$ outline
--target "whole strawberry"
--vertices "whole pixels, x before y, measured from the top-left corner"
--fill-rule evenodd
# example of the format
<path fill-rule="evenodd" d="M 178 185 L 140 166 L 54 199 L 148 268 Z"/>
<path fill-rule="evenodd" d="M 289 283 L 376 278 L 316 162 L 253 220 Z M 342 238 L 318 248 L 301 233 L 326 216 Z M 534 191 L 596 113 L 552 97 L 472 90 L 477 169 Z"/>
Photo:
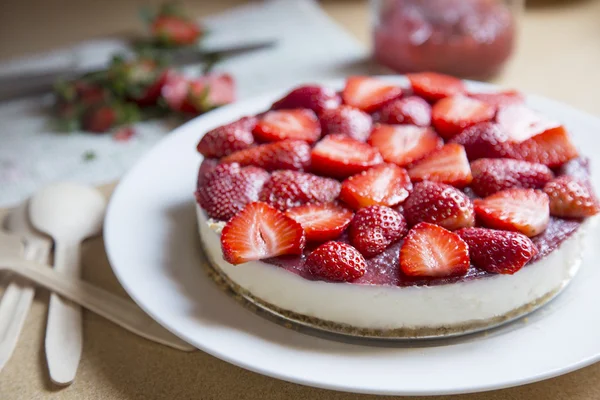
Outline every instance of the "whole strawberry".
<path fill-rule="evenodd" d="M 311 274 L 317 278 L 329 281 L 340 282 L 350 282 L 359 278 L 365 274 L 367 266 L 366 261 L 362 255 L 353 247 L 345 243 L 331 241 L 321 245 L 311 253 L 309 255 L 306 260 L 306 264 Z"/>
<path fill-rule="evenodd" d="M 600 203 L 589 183 L 580 179 L 570 176 L 565 175 L 557 178 L 547 183 L 544 188 L 544 191 L 548 196 L 550 203 L 550 214 L 554 216 L 565 218 L 583 218 L 592 216 L 600 212 Z"/>
<path fill-rule="evenodd" d="M 552 179 L 554 175 L 550 169 L 543 164 L 533 163 L 525 161 L 504 158 L 492 159 L 484 158 L 471 162 L 471 169 L 473 179 L 470 186 L 477 195 L 484 197 L 505 189 L 516 188 L 542 188 L 546 183 Z"/>
<path fill-rule="evenodd" d="M 221 158 L 237 151 L 251 147 L 254 143 L 254 138 L 251 132 L 257 121 L 256 117 L 244 117 L 236 121 L 223 126 L 218 127 L 206 133 L 199 142 L 197 146 L 197 151 L 206 157 L 213 158 Z"/>
<path fill-rule="evenodd" d="M 273 110 L 302 108 L 309 109 L 319 114 L 326 110 L 338 107 L 341 101 L 338 95 L 334 90 L 320 86 L 314 85 L 308 85 L 306 86 L 301 86 L 294 89 L 272 105 Z"/>
<path fill-rule="evenodd" d="M 366 257 L 372 257 L 382 252 L 393 243 L 401 239 L 406 232 L 406 222 L 403 216 L 389 207 L 383 206 L 372 206 L 358 210 L 350 223 L 349 232 L 349 238 L 352 245 L 362 254 Z"/>

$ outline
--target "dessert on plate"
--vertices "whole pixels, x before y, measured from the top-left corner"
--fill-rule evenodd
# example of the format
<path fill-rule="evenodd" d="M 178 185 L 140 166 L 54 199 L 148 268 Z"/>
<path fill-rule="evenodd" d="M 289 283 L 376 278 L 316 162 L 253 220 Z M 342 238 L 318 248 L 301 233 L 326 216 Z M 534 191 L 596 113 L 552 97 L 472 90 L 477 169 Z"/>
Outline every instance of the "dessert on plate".
<path fill-rule="evenodd" d="M 235 292 L 275 314 L 317 328 L 356 336 L 407 338 L 454 335 L 484 329 L 524 315 L 549 301 L 567 285 L 578 269 L 586 234 L 600 209 L 591 184 L 588 161 L 580 155 L 564 125 L 528 107 L 518 91 L 471 92 L 462 80 L 434 73 L 409 74 L 406 86 L 367 75 L 349 77 L 341 91 L 315 85 L 298 86 L 258 115 L 248 115 L 205 133 L 196 148 L 204 157 L 199 169 L 196 195 L 199 236 L 212 266 Z"/>

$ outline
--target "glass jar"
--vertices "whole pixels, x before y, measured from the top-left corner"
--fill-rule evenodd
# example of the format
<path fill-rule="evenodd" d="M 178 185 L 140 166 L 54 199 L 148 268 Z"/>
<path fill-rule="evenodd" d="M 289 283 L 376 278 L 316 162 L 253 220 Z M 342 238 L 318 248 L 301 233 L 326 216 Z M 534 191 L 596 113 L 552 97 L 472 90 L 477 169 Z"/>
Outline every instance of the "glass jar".
<path fill-rule="evenodd" d="M 523 0 L 371 0 L 375 19 L 373 26 L 374 57 L 377 62 L 399 73 L 426 71 L 433 71 L 466 78 L 486 79 L 496 74 L 511 56 L 515 45 L 518 17 L 523 7 Z"/>

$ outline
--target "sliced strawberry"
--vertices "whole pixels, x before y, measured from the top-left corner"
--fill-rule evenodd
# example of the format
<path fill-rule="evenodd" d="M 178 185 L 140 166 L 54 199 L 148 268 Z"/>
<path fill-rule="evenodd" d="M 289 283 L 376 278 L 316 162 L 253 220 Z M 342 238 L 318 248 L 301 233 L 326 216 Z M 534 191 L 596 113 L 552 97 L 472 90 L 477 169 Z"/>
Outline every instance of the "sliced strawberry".
<path fill-rule="evenodd" d="M 520 233 L 507 231 L 482 228 L 465 228 L 456 232 L 468 245 L 470 258 L 471 262 L 476 266 L 490 273 L 507 274 L 513 274 L 518 271 L 537 254 L 537 249 L 531 240 L 526 236 Z"/>
<path fill-rule="evenodd" d="M 342 188 L 340 194 L 340 199 L 354 209 L 358 209 L 374 205 L 394 206 L 404 201 L 408 196 L 412 188 L 412 184 L 406 170 L 395 165 L 391 164 L 384 164 L 372 168 L 361 173 L 347 178 L 342 184 Z"/>
<path fill-rule="evenodd" d="M 463 187 L 469 184 L 472 179 L 469 163 L 463 146 L 455 143 L 449 143 L 440 149 L 433 152 L 415 164 L 408 172 L 412 180 L 420 181 L 425 180 L 450 184 L 457 187 Z"/>
<path fill-rule="evenodd" d="M 499 158 L 503 157 L 512 158 L 513 151 L 508 141 L 508 136 L 497 124 L 489 122 L 484 122 L 472 126 L 464 130 L 450 141 L 463 145 L 469 160 L 475 160 L 481 158 Z"/>
<path fill-rule="evenodd" d="M 341 134 L 329 135 L 316 144 L 311 153 L 312 165 L 312 170 L 322 175 L 338 178 L 344 178 L 361 172 L 369 168 L 382 163 L 383 159 L 378 151 L 367 144 L 363 143 Z"/>
<path fill-rule="evenodd" d="M 544 192 L 548 195 L 550 203 L 550 214 L 557 217 L 568 218 L 584 218 L 592 216 L 600 212 L 600 203 L 595 195 L 591 186 L 586 182 L 574 177 L 565 175 L 557 178 L 547 183 L 544 188 Z"/>
<path fill-rule="evenodd" d="M 431 126 L 431 106 L 422 98 L 415 96 L 409 96 L 389 102 L 385 105 L 373 115 L 373 119 L 380 123 L 389 124 L 410 124 L 425 127 Z"/>
<path fill-rule="evenodd" d="M 345 243 L 331 241 L 321 245 L 311 253 L 309 255 L 306 260 L 306 264 L 311 274 L 318 278 L 329 281 L 340 282 L 351 282 L 363 276 L 366 271 L 366 261 L 362 255 L 353 247 Z"/>
<path fill-rule="evenodd" d="M 189 45 L 195 43 L 198 39 L 201 32 L 199 26 L 193 21 L 176 16 L 166 15 L 161 15 L 152 22 L 151 29 L 152 36 L 158 41 L 163 44 L 170 45 Z"/>
<path fill-rule="evenodd" d="M 341 103 L 341 99 L 333 89 L 315 85 L 309 85 L 305 86 L 301 86 L 294 89 L 272 105 L 271 109 L 275 110 L 284 109 L 297 109 L 299 108 L 310 109 L 316 113 L 319 114 L 326 110 L 338 107 Z"/>
<path fill-rule="evenodd" d="M 400 267 L 403 274 L 410 277 L 424 277 L 435 278 L 464 275 L 468 272 L 470 265 L 468 245 L 456 234 L 436 225 L 425 222 L 421 222 L 412 228 L 405 238 L 400 251 Z"/>
<path fill-rule="evenodd" d="M 290 110 L 270 111 L 263 115 L 254 128 L 253 132 L 257 139 L 266 142 L 288 139 L 304 140 L 309 143 L 313 143 L 317 141 L 321 134 L 321 127 L 316 115 L 312 110 L 306 109 L 288 109 Z"/>
<path fill-rule="evenodd" d="M 205 175 L 203 185 L 196 191 L 196 198 L 200 206 L 205 210 L 209 217 L 218 220 L 227 221 L 236 214 L 249 203 L 258 200 L 259 193 L 263 185 L 270 175 L 262 169 L 251 167 L 241 168 L 239 164 L 235 163 L 233 164 L 220 164 L 212 171 Z"/>
<path fill-rule="evenodd" d="M 343 103 L 358 108 L 366 112 L 370 112 L 374 111 L 389 101 L 398 98 L 402 95 L 402 89 L 396 85 L 377 78 L 362 76 L 352 76 L 347 79 L 345 88 L 342 93 Z"/>
<path fill-rule="evenodd" d="M 403 205 L 404 214 L 409 225 L 415 225 L 421 222 L 429 222 L 443 227 L 449 230 L 454 230 L 462 228 L 474 226 L 475 222 L 475 215 L 472 202 L 464 193 L 450 185 L 428 181 L 424 181 L 415 184 L 411 194 Z"/>
<path fill-rule="evenodd" d="M 311 148 L 306 142 L 295 140 L 284 140 L 282 141 L 260 145 L 241 150 L 231 154 L 221 159 L 221 162 L 228 163 L 236 162 L 242 165 L 254 165 L 270 171 L 279 169 L 304 170 L 310 166 L 311 158 Z"/>
<path fill-rule="evenodd" d="M 514 158 L 544 164 L 551 168 L 559 167 L 568 161 L 579 156 L 578 152 L 571 140 L 567 132 L 563 126 L 550 129 L 523 142 L 511 146 L 511 154 Z"/>
<path fill-rule="evenodd" d="M 201 163 L 199 169 L 197 179 L 197 190 L 204 184 L 209 173 L 211 172 L 219 165 L 219 161 L 216 159 L 205 158 Z"/>
<path fill-rule="evenodd" d="M 494 117 L 495 111 L 494 107 L 484 102 L 475 99 L 460 95 L 445 98 L 436 102 L 432 108 L 432 119 L 433 125 L 440 136 L 447 140 L 452 138 L 466 128 L 478 123 L 489 121 Z"/>
<path fill-rule="evenodd" d="M 281 212 L 262 202 L 253 202 L 248 204 L 236 215 L 228 221 L 221 233 L 221 243 L 224 260 L 235 265 L 250 261 L 285 255 L 301 255 L 305 245 L 304 232 L 301 225 Z"/>
<path fill-rule="evenodd" d="M 470 93 L 469 96 L 473 98 L 484 102 L 496 108 L 512 105 L 520 104 L 524 103 L 525 99 L 523 95 L 519 92 L 515 90 L 508 90 L 500 92 L 476 93 Z"/>
<path fill-rule="evenodd" d="M 344 105 L 340 107 L 323 111 L 320 115 L 320 122 L 323 135 L 334 134 L 342 134 L 362 142 L 366 141 L 371 131 L 372 125 L 372 119 L 368 114 L 356 108 Z"/>
<path fill-rule="evenodd" d="M 590 177 L 590 160 L 586 157 L 579 157 L 569 161 L 561 166 L 557 171 L 557 176 L 564 175 L 568 175 L 579 179 L 583 181 L 589 181 Z"/>
<path fill-rule="evenodd" d="M 529 189 L 508 189 L 496 193 L 483 199 L 474 199 L 474 206 L 477 217 L 487 226 L 491 228 L 514 231 L 518 231 L 529 237 L 535 236 L 541 233 L 546 229 L 549 222 L 549 200 L 547 195 L 543 192 L 539 190 Z"/>
<path fill-rule="evenodd" d="M 555 176 L 550 169 L 542 164 L 505 158 L 489 159 L 488 157 L 471 162 L 471 168 L 473 179 L 470 186 L 476 194 L 483 197 L 488 196 L 499 191 L 512 188 L 541 188 Z"/>
<path fill-rule="evenodd" d="M 519 143 L 544 132 L 550 129 L 559 127 L 560 123 L 548 119 L 524 105 L 519 104 L 500 107 L 496 116 L 496 121 L 500 127 L 508 136 L 510 142 Z"/>
<path fill-rule="evenodd" d="M 111 129 L 117 122 L 118 117 L 117 110 L 113 107 L 109 105 L 102 105 L 100 106 L 91 108 L 83 115 L 82 125 L 83 129 L 91 132 L 102 133 Z"/>
<path fill-rule="evenodd" d="M 372 257 L 382 252 L 393 243 L 401 239 L 406 232 L 406 222 L 403 216 L 399 213 L 388 207 L 382 206 L 372 206 L 360 209 L 353 218 L 349 228 L 349 235 L 350 243 L 362 254 L 366 257 Z"/>
<path fill-rule="evenodd" d="M 302 225 L 307 240 L 314 242 L 324 242 L 338 238 L 347 227 L 352 219 L 353 215 L 352 211 L 334 204 L 307 204 L 288 209 L 285 214 Z"/>
<path fill-rule="evenodd" d="M 197 151 L 206 157 L 216 158 L 220 158 L 235 152 L 241 150 L 251 147 L 254 143 L 254 138 L 252 134 L 252 130 L 257 121 L 256 117 L 244 117 L 236 121 L 226 125 L 218 127 L 206 133 L 199 142 L 197 146 Z"/>
<path fill-rule="evenodd" d="M 294 171 L 275 171 L 264 185 L 259 196 L 260 200 L 265 202 L 281 210 L 285 210 L 294 207 L 308 203 L 329 203 L 334 201 L 338 196 L 340 192 L 340 184 L 337 180 L 322 177 L 311 174 Z"/>
<path fill-rule="evenodd" d="M 385 161 L 396 164 L 400 166 L 406 166 L 443 146 L 443 140 L 430 128 L 419 127 L 412 125 L 392 125 L 376 124 L 372 131 L 369 141 L 370 144 L 379 150 Z"/>
<path fill-rule="evenodd" d="M 466 91 L 463 83 L 460 79 L 450 76 L 432 72 L 423 72 L 421 73 L 406 74 L 416 95 L 422 97 L 431 102 L 439 100 L 443 98 L 463 93 Z"/>

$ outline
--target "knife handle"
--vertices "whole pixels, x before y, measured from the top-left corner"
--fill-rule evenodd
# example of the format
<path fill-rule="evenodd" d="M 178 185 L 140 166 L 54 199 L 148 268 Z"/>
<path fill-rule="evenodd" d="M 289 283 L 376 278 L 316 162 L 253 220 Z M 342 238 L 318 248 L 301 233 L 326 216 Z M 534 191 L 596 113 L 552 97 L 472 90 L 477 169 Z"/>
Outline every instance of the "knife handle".
<path fill-rule="evenodd" d="M 29 73 L 30 72 L 17 76 L 11 74 L 10 76 L 0 76 L 0 101 L 11 99 L 17 97 L 39 94 L 51 91 L 58 80 L 63 79 L 67 80 L 72 79 L 77 76 L 75 68 L 66 67 L 42 72 Z"/>

